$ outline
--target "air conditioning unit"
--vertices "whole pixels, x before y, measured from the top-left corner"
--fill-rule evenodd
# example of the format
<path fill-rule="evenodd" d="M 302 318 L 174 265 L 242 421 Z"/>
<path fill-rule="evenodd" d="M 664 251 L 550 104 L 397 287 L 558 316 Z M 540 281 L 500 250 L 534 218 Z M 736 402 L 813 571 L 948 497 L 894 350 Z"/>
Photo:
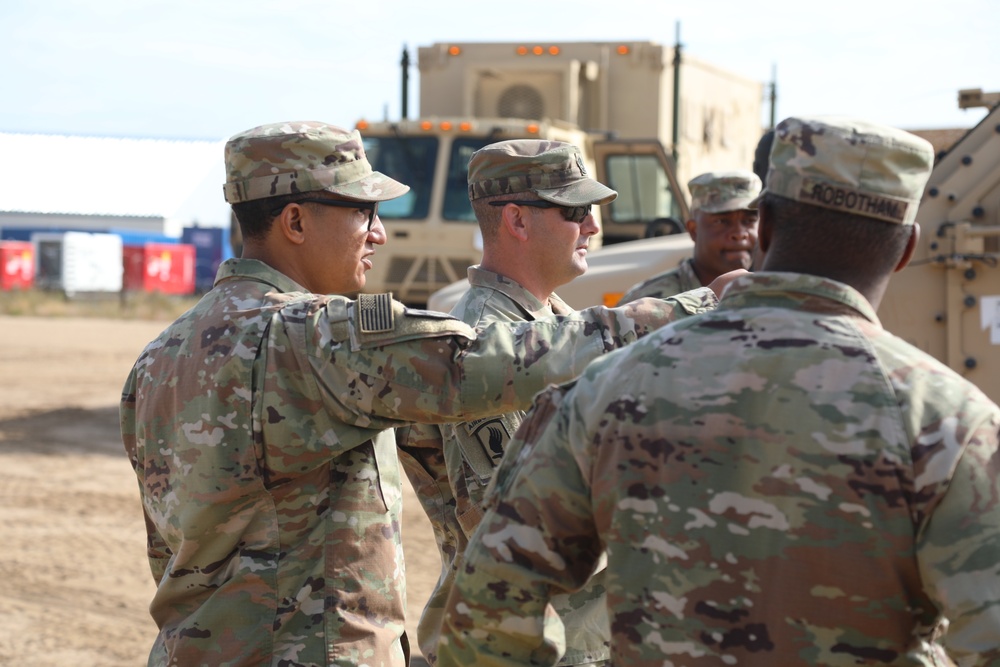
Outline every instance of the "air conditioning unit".
<path fill-rule="evenodd" d="M 531 119 L 558 118 L 573 123 L 577 122 L 576 104 L 569 103 L 578 97 L 578 73 L 567 70 L 578 69 L 578 64 L 574 67 L 560 69 L 499 71 L 492 69 L 484 69 L 476 73 L 476 84 L 474 90 L 474 115 L 480 117 L 517 118 Z"/>

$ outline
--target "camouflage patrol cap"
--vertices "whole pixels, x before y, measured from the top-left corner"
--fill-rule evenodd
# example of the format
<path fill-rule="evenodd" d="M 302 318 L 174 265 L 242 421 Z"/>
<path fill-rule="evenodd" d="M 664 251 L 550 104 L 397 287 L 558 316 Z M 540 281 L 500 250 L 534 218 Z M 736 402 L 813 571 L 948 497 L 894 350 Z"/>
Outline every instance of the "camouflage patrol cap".
<path fill-rule="evenodd" d="M 708 172 L 697 176 L 687 184 L 692 198 L 690 210 L 700 210 L 707 213 L 718 213 L 751 208 L 750 205 L 760 193 L 761 182 L 757 175 L 749 171 L 741 170 Z"/>
<path fill-rule="evenodd" d="M 543 200 L 566 206 L 579 206 L 608 203 L 617 197 L 617 192 L 589 177 L 580 150 L 572 144 L 558 141 L 524 139 L 503 141 L 488 145 L 473 153 L 469 163 L 468 184 L 470 200 L 497 195 L 531 192 Z"/>
<path fill-rule="evenodd" d="M 225 145 L 225 161 L 227 176 L 224 191 L 226 201 L 232 204 L 270 197 L 307 192 L 327 191 L 349 199 L 370 202 L 392 199 L 407 193 L 409 187 L 373 170 L 366 157 L 359 132 L 346 130 L 318 121 L 290 121 L 259 126 L 233 136 Z"/>
<path fill-rule="evenodd" d="M 934 152 L 930 142 L 904 131 L 854 118 L 830 116 L 786 119 L 776 127 L 765 191 L 786 198 L 822 207 L 905 225 L 913 224 L 921 197 L 933 165 Z"/>

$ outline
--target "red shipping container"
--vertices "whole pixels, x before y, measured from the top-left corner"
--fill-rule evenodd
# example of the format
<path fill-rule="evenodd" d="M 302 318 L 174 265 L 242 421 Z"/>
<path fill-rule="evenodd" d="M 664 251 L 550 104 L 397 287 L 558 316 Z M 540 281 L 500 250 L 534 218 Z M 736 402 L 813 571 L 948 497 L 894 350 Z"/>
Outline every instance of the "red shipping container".
<path fill-rule="evenodd" d="M 21 289 L 27 289 L 33 286 L 35 273 L 34 258 L 34 252 L 32 243 L 24 241 L 0 241 L 0 289 L 4 290 Z"/>
<path fill-rule="evenodd" d="M 129 245 L 123 246 L 123 289 L 135 291 L 158 292 L 166 294 L 188 295 L 194 293 L 195 283 L 195 247 L 190 244 L 147 243 L 141 246 Z"/>

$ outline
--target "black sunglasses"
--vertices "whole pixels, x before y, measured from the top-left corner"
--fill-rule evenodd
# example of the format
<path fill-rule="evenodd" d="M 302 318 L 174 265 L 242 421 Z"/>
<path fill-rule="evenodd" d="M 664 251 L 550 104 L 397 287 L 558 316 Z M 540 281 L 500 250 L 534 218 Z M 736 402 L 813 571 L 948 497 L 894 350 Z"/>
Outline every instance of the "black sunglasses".
<path fill-rule="evenodd" d="M 559 209 L 564 219 L 571 222 L 582 223 L 590 213 L 591 209 L 591 205 L 571 207 L 564 206 L 543 200 L 520 201 L 510 200 L 503 201 L 492 201 L 488 203 L 492 206 L 502 207 L 508 204 L 512 204 L 546 209 L 553 208 Z"/>
<path fill-rule="evenodd" d="M 314 203 L 322 205 L 344 208 L 350 208 L 364 211 L 368 213 L 367 230 L 371 231 L 372 225 L 378 211 L 379 202 L 365 202 L 319 198 L 301 198 L 288 203 Z M 283 207 L 271 211 L 272 215 L 277 215 L 285 208 Z"/>

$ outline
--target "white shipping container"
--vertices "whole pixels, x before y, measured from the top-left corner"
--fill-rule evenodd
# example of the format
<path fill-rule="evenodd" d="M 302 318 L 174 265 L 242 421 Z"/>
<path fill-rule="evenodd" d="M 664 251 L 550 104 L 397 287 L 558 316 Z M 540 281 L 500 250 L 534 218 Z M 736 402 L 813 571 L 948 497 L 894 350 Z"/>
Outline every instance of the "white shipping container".
<path fill-rule="evenodd" d="M 64 290 L 68 297 L 78 293 L 117 292 L 122 290 L 123 270 L 123 243 L 120 235 L 104 233 L 70 232 L 55 233 L 41 232 L 31 236 L 36 258 L 36 285 L 43 288 Z"/>

